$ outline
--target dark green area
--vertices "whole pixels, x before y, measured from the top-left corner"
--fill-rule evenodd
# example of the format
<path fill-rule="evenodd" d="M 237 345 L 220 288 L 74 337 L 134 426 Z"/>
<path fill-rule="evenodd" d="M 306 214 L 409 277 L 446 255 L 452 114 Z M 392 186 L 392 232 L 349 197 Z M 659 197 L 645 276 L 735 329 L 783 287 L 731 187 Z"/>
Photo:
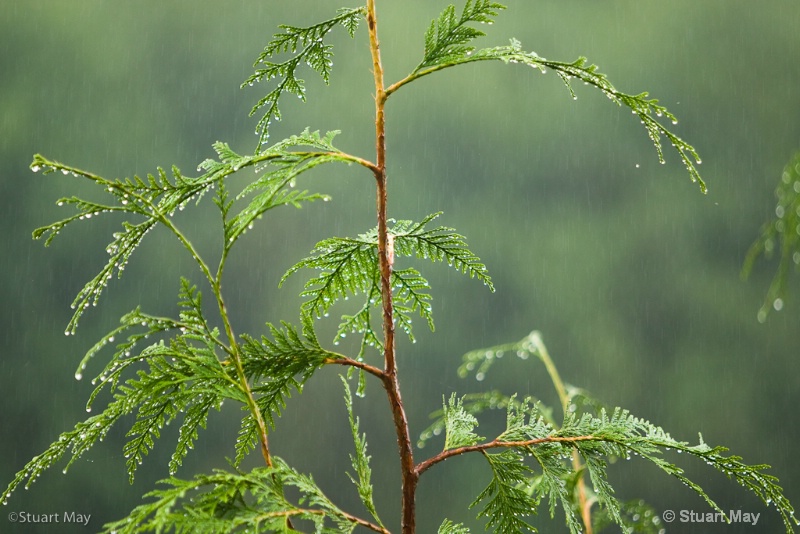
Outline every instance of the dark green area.
<path fill-rule="evenodd" d="M 775 266 L 759 261 L 749 282 L 738 280 L 743 255 L 774 207 L 773 190 L 786 162 L 800 145 L 800 6 L 789 0 L 758 6 L 742 0 L 645 4 L 633 1 L 573 2 L 511 2 L 481 45 L 501 45 L 511 36 L 547 58 L 569 61 L 586 54 L 624 92 L 648 91 L 681 119 L 674 131 L 698 149 L 709 194 L 701 195 L 672 151 L 662 167 L 635 116 L 579 85 L 575 103 L 556 76 L 498 64 L 466 66 L 418 81 L 391 99 L 387 114 L 392 217 L 417 220 L 442 209 L 441 223 L 464 233 L 493 276 L 495 294 L 441 266 L 412 263 L 432 282 L 437 334 L 418 328 L 416 345 L 400 340 L 399 361 L 404 397 L 414 432 L 421 432 L 444 395 L 491 386 L 556 402 L 544 370 L 532 361 L 502 361 L 482 384 L 459 381 L 455 372 L 464 351 L 523 338 L 532 329 L 540 330 L 565 380 L 667 428 L 677 439 L 693 440 L 699 430 L 709 444 L 724 444 L 751 463 L 772 463 L 791 501 L 800 501 L 800 470 L 791 455 L 800 436 L 794 409 L 800 399 L 797 359 L 800 286 L 792 279 L 785 308 L 761 325 L 755 319 Z M 220 139 L 243 154 L 255 147 L 254 123 L 246 114 L 265 89 L 237 89 L 278 23 L 303 24 L 318 20 L 315 3 L 186 2 L 74 3 L 35 0 L 0 6 L 0 199 L 2 203 L 0 389 L 3 394 L 0 478 L 7 482 L 26 461 L 82 418 L 91 384 L 71 378 L 83 353 L 137 303 L 153 314 L 173 312 L 181 273 L 203 282 L 189 257 L 167 232 L 155 232 L 95 309 L 86 313 L 76 336 L 64 337 L 72 298 L 105 262 L 104 248 L 120 220 L 85 222 L 84 231 L 66 230 L 48 250 L 30 239 L 30 231 L 67 214 L 53 204 L 58 197 L 87 190 L 73 177 L 33 175 L 27 167 L 34 152 L 113 178 L 147 173 L 176 163 L 189 176 Z M 261 336 L 266 321 L 298 320 L 300 277 L 277 290 L 278 277 L 323 238 L 364 232 L 374 226 L 373 177 L 361 169 L 335 166 L 305 175 L 303 187 L 333 195 L 333 201 L 274 214 L 246 236 L 230 260 L 226 292 L 238 332 Z M 86 455 L 65 476 L 53 469 L 26 492 L 15 493 L 3 511 L 92 513 L 91 528 L 126 514 L 165 472 L 171 448 L 157 445 L 128 487 L 120 432 Z M 356 492 L 344 476 L 352 446 L 339 381 L 328 368 L 313 378 L 303 396 L 292 399 L 272 443 L 276 453 L 315 478 L 340 505 L 360 511 Z M 309 103 L 283 102 L 284 122 L 272 125 L 273 140 L 310 128 L 343 130 L 336 143 L 343 150 L 372 159 L 372 84 L 364 27 L 353 41 L 339 34 L 330 88 L 308 72 Z M 444 517 L 474 525 L 466 506 L 487 482 L 489 472 L 477 458 L 457 458 L 425 474 L 420 485 L 420 532 L 432 532 Z M 390 84 L 420 62 L 423 31 L 443 6 L 427 0 L 379 4 L 384 64 Z M 368 431 L 377 504 L 386 519 L 399 509 L 396 447 L 379 385 L 370 383 L 367 402 L 356 402 L 362 431 Z M 689 490 L 633 459 L 611 469 L 620 500 L 643 497 L 659 510 L 706 509 Z M 223 466 L 231 456 L 240 413 L 215 414 L 178 476 Z M 687 470 L 724 507 L 762 513 L 758 531 L 779 531 L 780 519 L 735 484 L 711 474 L 703 465 L 687 463 Z M 211 252 L 220 240 L 216 215 L 209 203 L 181 221 L 201 250 Z M 74 532 L 75 525 L 13 525 L 1 517 L 0 532 Z M 753 532 L 753 526 L 716 526 L 703 532 Z M 434 441 L 416 454 L 419 461 L 442 445 Z M 696 526 L 675 524 L 668 532 L 697 532 Z M 497 429 L 484 423 L 478 433 L 489 436 Z"/>

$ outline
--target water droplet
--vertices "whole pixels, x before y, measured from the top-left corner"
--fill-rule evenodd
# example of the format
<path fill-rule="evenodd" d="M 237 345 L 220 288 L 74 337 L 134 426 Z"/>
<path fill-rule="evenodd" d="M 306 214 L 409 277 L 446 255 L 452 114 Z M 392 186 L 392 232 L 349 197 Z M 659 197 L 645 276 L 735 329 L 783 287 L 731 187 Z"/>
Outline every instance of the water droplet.
<path fill-rule="evenodd" d="M 30 167 L 33 172 L 39 172 L 41 169 L 42 168 L 38 165 L 34 165 Z"/>
<path fill-rule="evenodd" d="M 773 306 L 776 311 L 778 311 L 782 310 L 784 303 L 782 299 L 780 298 L 776 298 L 773 303 Z"/>
<path fill-rule="evenodd" d="M 77 380 L 81 380 L 82 378 L 82 374 L 80 372 L 76 372 L 78 373 L 75 373 L 75 379 Z"/>
<path fill-rule="evenodd" d="M 767 315 L 766 311 L 762 309 L 758 311 L 757 318 L 758 322 L 762 324 L 766 322 Z"/>
<path fill-rule="evenodd" d="M 483 381 L 485 378 L 485 374 L 482 372 L 478 372 L 475 377 L 477 381 Z"/>

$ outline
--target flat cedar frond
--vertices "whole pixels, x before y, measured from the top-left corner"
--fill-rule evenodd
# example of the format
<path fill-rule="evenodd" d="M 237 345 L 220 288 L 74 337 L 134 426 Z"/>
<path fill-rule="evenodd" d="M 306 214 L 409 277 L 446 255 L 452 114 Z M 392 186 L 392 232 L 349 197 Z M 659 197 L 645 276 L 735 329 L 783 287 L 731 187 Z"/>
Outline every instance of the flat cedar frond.
<path fill-rule="evenodd" d="M 258 82 L 279 79 L 277 85 L 264 97 L 255 104 L 250 113 L 251 117 L 264 107 L 264 113 L 257 126 L 256 133 L 259 137 L 257 152 L 268 140 L 270 124 L 272 120 L 281 120 L 281 113 L 277 103 L 284 93 L 290 93 L 305 101 L 305 88 L 304 81 L 296 76 L 296 71 L 302 64 L 306 64 L 320 75 L 325 83 L 329 83 L 332 64 L 332 46 L 324 44 L 323 39 L 337 25 L 344 26 L 352 38 L 359 22 L 365 14 L 365 7 L 350 9 L 341 9 L 336 17 L 308 27 L 300 27 L 280 25 L 284 32 L 275 34 L 254 64 L 257 70 L 242 84 L 251 86 Z M 289 52 L 294 55 L 283 62 L 273 63 L 270 59 L 277 54 Z"/>
<path fill-rule="evenodd" d="M 341 377 L 345 390 L 344 398 L 349 420 L 350 428 L 355 447 L 355 455 L 350 455 L 351 462 L 356 474 L 356 478 L 348 473 L 349 477 L 356 487 L 360 498 L 365 507 L 380 526 L 384 527 L 380 519 L 373 498 L 373 487 L 371 481 L 371 469 L 369 465 L 370 456 L 366 454 L 367 448 L 366 435 L 359 432 L 359 419 L 354 416 L 352 396 L 348 382 L 344 377 Z"/>
<path fill-rule="evenodd" d="M 424 39 L 424 57 L 420 64 L 416 67 L 415 72 L 431 66 L 447 62 L 467 55 L 475 49 L 467 44 L 474 39 L 486 35 L 481 31 L 467 25 L 471 23 L 492 24 L 494 15 L 506 7 L 498 3 L 487 0 L 468 0 L 460 17 L 457 17 L 455 8 L 452 4 L 446 7 L 437 20 L 431 22 Z"/>
<path fill-rule="evenodd" d="M 365 234 L 355 238 L 330 238 L 318 243 L 312 251 L 312 255 L 295 264 L 282 277 L 279 284 L 282 285 L 289 276 L 302 269 L 309 268 L 323 271 L 320 275 L 308 281 L 301 296 L 309 298 L 302 306 L 304 315 L 318 317 L 326 313 L 335 302 L 348 296 L 366 292 L 370 289 L 377 270 L 376 241 Z"/>
<path fill-rule="evenodd" d="M 575 510 L 572 492 L 565 482 L 573 473 L 571 452 L 576 449 L 583 459 L 590 476 L 595 496 L 602 506 L 608 519 L 622 526 L 628 521 L 608 479 L 606 471 L 608 458 L 639 456 L 680 481 L 697 493 L 716 511 L 727 517 L 722 509 L 698 484 L 687 478 L 680 467 L 662 457 L 663 451 L 673 450 L 698 457 L 715 469 L 735 480 L 758 496 L 765 504 L 773 506 L 782 516 L 787 532 L 794 532 L 794 511 L 774 476 L 763 473 L 770 466 L 744 464 L 739 456 L 726 456 L 724 447 L 710 447 L 701 439 L 697 445 L 675 440 L 660 427 L 632 415 L 627 410 L 615 409 L 610 415 L 603 409 L 598 416 L 568 414 L 561 429 L 555 430 L 542 416 L 538 405 L 525 403 L 508 407 L 507 430 L 492 443 L 508 443 L 522 455 L 534 457 L 542 471 L 541 475 L 529 479 L 525 484 L 530 494 L 549 497 L 551 516 L 557 503 L 561 503 L 570 531 L 576 533 L 581 530 Z M 510 508 L 502 511 L 507 516 L 510 512 Z"/>
<path fill-rule="evenodd" d="M 99 382 L 87 404 L 87 411 L 91 411 L 94 401 L 105 386 L 110 386 L 114 400 L 99 414 L 77 425 L 74 430 L 63 434 L 44 452 L 32 460 L 17 475 L 5 492 L 6 498 L 24 480 L 28 486 L 44 471 L 59 461 L 68 450 L 72 456 L 64 472 L 84 453 L 104 437 L 122 416 L 137 413 L 137 417 L 128 433 L 129 440 L 124 449 L 129 477 L 132 481 L 136 469 L 150 450 L 164 425 L 185 413 L 176 449 L 170 462 L 170 472 L 175 472 L 196 438 L 198 429 L 204 428 L 209 409 L 221 407 L 223 399 L 230 398 L 240 402 L 244 400 L 236 384 L 226 372 L 214 352 L 219 347 L 216 332 L 209 330 L 200 310 L 200 296 L 186 280 L 182 280 L 181 296 L 184 309 L 181 320 L 150 316 L 137 309 L 122 317 L 122 326 L 105 336 L 88 351 L 75 376 L 80 379 L 90 359 L 119 335 L 132 328 L 146 328 L 144 332 L 129 335 L 125 341 L 117 345 L 113 356 L 106 367 L 93 383 Z M 178 334 L 166 343 L 162 340 L 152 344 L 135 353 L 136 345 L 151 335 L 164 333 L 174 329 Z M 120 383 L 124 370 L 146 365 L 146 370 L 139 370 L 136 377 Z"/>
<path fill-rule="evenodd" d="M 199 532 L 226 534 L 230 532 L 268 533 L 285 531 L 288 519 L 310 520 L 320 532 L 351 532 L 356 524 L 353 518 L 336 507 L 323 493 L 310 477 L 293 470 L 281 458 L 273 457 L 274 466 L 270 468 L 257 468 L 247 473 L 231 473 L 217 469 L 211 474 L 202 474 L 189 481 L 172 477 L 159 482 L 167 488 L 155 490 L 145 495 L 150 501 L 135 508 L 127 518 L 104 525 L 104 533 L 131 534 L 150 531 L 189 533 Z M 299 504 L 294 504 L 285 497 L 285 487 L 295 487 L 300 493 Z"/>
<path fill-rule="evenodd" d="M 86 220 L 106 213 L 123 212 L 145 219 L 137 223 L 126 221 L 122 223 L 123 230 L 113 234 L 113 240 L 105 249 L 110 258 L 99 273 L 86 284 L 73 301 L 74 314 L 65 331 L 67 335 L 74 334 L 80 317 L 89 306 L 97 304 L 104 289 L 116 270 L 119 278 L 134 252 L 148 233 L 161 223 L 175 234 L 211 281 L 211 273 L 185 236 L 179 231 L 172 220 L 176 212 L 181 211 L 192 200 L 199 202 L 205 193 L 217 185 L 224 190 L 223 180 L 243 168 L 254 167 L 260 170 L 271 165 L 275 169 L 251 185 L 242 195 L 258 192 L 248 205 L 234 217 L 226 219 L 232 203 L 215 199 L 225 218 L 225 254 L 240 236 L 250 228 L 267 210 L 284 205 L 300 206 L 302 202 L 330 199 L 326 195 L 293 190 L 294 181 L 298 175 L 319 165 L 333 161 L 353 161 L 330 144 L 338 131 L 327 132 L 324 136 L 306 129 L 300 135 L 292 136 L 255 155 L 243 156 L 236 153 L 225 143 L 217 142 L 213 146 L 220 160 L 207 159 L 197 167 L 205 173 L 195 178 L 185 177 L 177 167 L 172 167 L 170 176 L 162 169 L 144 179 L 138 177 L 109 180 L 89 172 L 35 155 L 30 169 L 48 174 L 59 171 L 63 174 L 88 179 L 114 198 L 114 203 L 106 204 L 88 201 L 75 197 L 63 198 L 58 201 L 58 205 L 72 205 L 78 210 L 76 214 L 35 230 L 32 236 L 37 239 L 44 237 L 47 246 L 63 228 L 77 221 Z M 302 152 L 288 150 L 298 146 L 312 147 L 315 152 Z"/>
<path fill-rule="evenodd" d="M 114 391 L 123 373 L 127 368 L 145 360 L 153 351 L 150 347 L 140 353 L 136 353 L 137 344 L 148 338 L 171 331 L 178 331 L 183 344 L 188 347 L 188 343 L 198 342 L 202 344 L 212 343 L 227 353 L 228 349 L 219 338 L 219 332 L 209 325 L 203 314 L 201 293 L 185 278 L 181 278 L 181 289 L 179 295 L 181 309 L 178 320 L 172 318 L 155 316 L 141 312 L 139 307 L 125 315 L 120 320 L 121 326 L 107 334 L 88 351 L 81 362 L 75 378 L 80 379 L 90 360 L 109 344 L 113 343 L 124 333 L 132 329 L 146 330 L 128 335 L 125 341 L 118 343 L 108 363 L 100 374 L 92 380 L 92 384 L 100 383 L 91 395 L 86 408 L 90 409 L 99 393 L 108 385 Z M 207 345 L 209 353 L 213 353 L 213 348 Z"/>
<path fill-rule="evenodd" d="M 462 358 L 462 362 L 457 371 L 459 377 L 464 378 L 469 374 L 474 372 L 477 380 L 482 381 L 485 377 L 492 365 L 502 358 L 507 354 L 514 355 L 522 360 L 526 360 L 533 356 L 541 359 L 541 355 L 538 350 L 534 339 L 540 334 L 534 331 L 518 342 L 499 345 L 483 349 L 476 349 L 465 354 Z M 579 394 L 582 392 L 576 389 L 575 394 Z"/>
<path fill-rule="evenodd" d="M 445 519 L 439 527 L 436 534 L 469 534 L 470 530 L 462 524 L 456 524 L 449 520 L 450 519 Z"/>
<path fill-rule="evenodd" d="M 477 517 L 487 517 L 487 529 L 500 534 L 518 534 L 524 531 L 531 532 L 537 531 L 522 518 L 535 514 L 538 506 L 538 501 L 523 489 L 531 471 L 522 461 L 522 457 L 517 451 L 507 450 L 496 454 L 484 453 L 493 475 L 490 483 L 477 497 L 470 506 L 472 508 L 485 501 L 484 507 Z"/>
<path fill-rule="evenodd" d="M 154 445 L 154 438 L 160 437 L 160 429 L 185 412 L 177 447 L 170 462 L 170 472 L 174 473 L 193 444 L 199 427 L 205 427 L 205 421 L 211 408 L 219 410 L 224 399 L 228 398 L 240 402 L 245 402 L 245 397 L 237 382 L 221 364 L 214 353 L 214 345 L 209 342 L 206 346 L 195 346 L 192 340 L 182 336 L 170 341 L 169 345 L 160 342 L 145 349 L 140 355 L 147 363 L 148 371 L 138 371 L 138 379 L 131 379 L 117 387 L 116 397 L 129 397 L 135 400 L 138 407 L 136 421 L 128 433 L 129 440 L 123 450 L 128 468 L 129 477 L 133 480 L 135 470 Z"/>
<path fill-rule="evenodd" d="M 443 402 L 443 418 L 445 433 L 445 439 L 444 450 L 454 449 L 460 447 L 473 445 L 484 439 L 473 432 L 478 425 L 478 420 L 463 407 L 463 398 L 457 398 L 453 392 L 447 402 Z"/>
<path fill-rule="evenodd" d="M 496 390 L 492 391 L 466 394 L 460 398 L 460 406 L 462 410 L 471 416 L 476 416 L 490 409 L 507 409 L 510 404 L 518 404 L 520 403 L 515 396 L 507 396 Z M 428 441 L 434 437 L 439 435 L 446 429 L 445 410 L 441 409 L 430 414 L 430 418 L 434 420 L 427 428 L 420 433 L 417 443 L 418 448 L 424 448 Z"/>
<path fill-rule="evenodd" d="M 243 370 L 246 376 L 253 381 L 252 392 L 257 395 L 256 403 L 265 421 L 274 428 L 276 415 L 280 415 L 286 404 L 285 399 L 291 396 L 291 389 L 301 391 L 304 383 L 322 366 L 324 361 L 329 358 L 336 359 L 339 355 L 323 349 L 316 338 L 310 323 L 304 324 L 304 335 L 302 339 L 294 327 L 287 323 L 282 323 L 283 328 L 278 328 L 268 323 L 271 338 L 264 336 L 259 340 L 247 335 L 242 335 L 241 353 Z M 233 465 L 238 466 L 253 448 L 258 436 L 258 428 L 252 413 L 248 413 L 243 419 L 236 445 L 236 456 Z"/>
<path fill-rule="evenodd" d="M 552 70 L 561 78 L 573 98 L 577 98 L 572 86 L 572 80 L 576 79 L 601 90 L 605 96 L 617 104 L 630 108 L 633 114 L 637 115 L 644 126 L 656 150 L 660 162 L 665 163 L 661 138 L 666 137 L 678 153 L 693 182 L 698 183 L 703 193 L 707 188 L 696 167 L 701 161 L 694 147 L 673 133 L 659 121 L 666 119 L 677 125 L 677 118 L 655 99 L 649 99 L 646 92 L 635 95 L 621 92 L 615 88 L 604 74 L 598 72 L 596 65 L 587 65 L 587 58 L 581 57 L 571 63 L 548 60 L 535 53 L 522 50 L 520 42 L 516 39 L 510 39 L 510 45 L 476 50 L 462 43 L 484 34 L 478 31 L 460 26 L 463 22 L 455 23 L 453 5 L 440 16 L 438 24 L 433 23 L 426 34 L 426 56 L 411 74 L 387 90 L 390 94 L 411 81 L 446 68 L 481 61 L 498 60 L 508 64 L 520 64 L 529 66 L 543 73 Z M 446 46 L 448 39 L 434 40 L 434 27 L 453 27 L 452 46 Z M 428 42 L 444 44 L 445 53 L 428 53 Z M 472 1 L 468 1 L 465 10 L 470 7 Z"/>
<path fill-rule="evenodd" d="M 763 304 L 758 313 L 758 320 L 763 323 L 772 309 L 777 311 L 783 308 L 789 273 L 793 265 L 795 272 L 800 272 L 800 152 L 797 152 L 785 167 L 775 192 L 777 200 L 774 219 L 765 223 L 761 229 L 761 235 L 751 246 L 746 256 L 742 271 L 742 277 L 746 278 L 751 272 L 757 258 L 762 255 L 769 258 L 775 253 L 776 244 L 780 251 L 778 268 L 768 290 Z"/>
<path fill-rule="evenodd" d="M 34 171 L 43 170 L 45 174 L 59 171 L 63 174 L 89 179 L 114 198 L 116 204 L 102 204 L 80 200 L 75 197 L 60 200 L 59 204 L 72 204 L 79 210 L 78 214 L 37 229 L 32 236 L 37 239 L 47 235 L 46 246 L 66 226 L 78 220 L 85 220 L 104 213 L 125 212 L 138 217 L 144 217 L 143 221 L 138 223 L 122 222 L 123 230 L 113 234 L 113 241 L 105 248 L 110 259 L 97 275 L 85 285 L 73 301 L 72 308 L 76 310 L 64 333 L 74 334 L 81 314 L 91 305 L 96 305 L 115 269 L 120 277 L 131 256 L 147 234 L 159 223 L 177 232 L 170 219 L 177 210 L 182 210 L 191 199 L 198 199 L 214 185 L 215 177 L 203 176 L 196 178 L 185 178 L 176 166 L 172 168 L 172 180 L 160 167 L 156 176 L 149 174 L 146 181 L 136 176 L 132 179 L 108 180 L 91 173 L 47 159 L 37 153 L 31 166 Z"/>
<path fill-rule="evenodd" d="M 281 278 L 280 285 L 291 275 L 304 268 L 316 269 L 323 272 L 307 282 L 301 296 L 307 298 L 302 307 L 304 317 L 319 317 L 326 314 L 334 303 L 351 295 L 366 294 L 366 302 L 355 315 L 343 315 L 336 336 L 337 340 L 351 332 L 363 334 L 359 358 L 363 356 L 367 346 L 382 347 L 370 321 L 370 309 L 380 305 L 379 276 L 377 250 L 377 228 L 354 238 L 330 238 L 318 243 L 309 256 L 292 266 Z M 491 279 L 485 266 L 476 255 L 468 249 L 465 239 L 451 228 L 441 227 L 426 230 L 426 225 L 441 214 L 436 212 L 417 223 L 408 220 L 398 221 L 388 230 L 394 241 L 394 248 L 396 257 L 411 256 L 444 262 L 461 272 L 477 278 L 493 290 Z M 429 283 L 415 268 L 392 270 L 391 277 L 394 299 L 394 314 L 399 325 L 414 342 L 411 314 L 415 311 L 426 320 L 430 330 L 434 329 Z"/>
<path fill-rule="evenodd" d="M 415 224 L 408 221 L 401 221 L 390 231 L 394 238 L 395 253 L 399 256 L 415 256 L 421 258 L 427 258 L 433 261 L 444 261 L 448 264 L 464 274 L 477 278 L 494 291 L 490 276 L 486 267 L 475 254 L 470 251 L 463 236 L 455 233 L 455 229 L 448 227 L 439 227 L 432 229 L 425 229 L 426 225 L 442 213 L 438 212 L 427 217 L 420 222 Z"/>
<path fill-rule="evenodd" d="M 246 233 L 265 212 L 276 207 L 288 205 L 300 208 L 302 203 L 318 200 L 330 200 L 329 196 L 294 189 L 295 181 L 299 175 L 319 165 L 334 161 L 350 161 L 331 144 L 338 131 L 328 131 L 323 138 L 318 131 L 311 132 L 307 127 L 301 134 L 291 136 L 253 155 L 240 155 L 233 151 L 227 143 L 218 142 L 213 145 L 220 160 L 206 159 L 199 167 L 209 175 L 216 176 L 220 179 L 247 167 L 254 167 L 257 172 L 264 172 L 263 176 L 250 184 L 236 197 L 239 200 L 254 194 L 248 205 L 233 217 L 227 217 L 233 202 L 227 202 L 227 194 L 224 200 L 216 201 L 223 215 L 225 234 L 225 251 L 229 250 L 242 234 Z M 297 147 L 310 147 L 317 151 L 300 151 L 290 150 Z"/>

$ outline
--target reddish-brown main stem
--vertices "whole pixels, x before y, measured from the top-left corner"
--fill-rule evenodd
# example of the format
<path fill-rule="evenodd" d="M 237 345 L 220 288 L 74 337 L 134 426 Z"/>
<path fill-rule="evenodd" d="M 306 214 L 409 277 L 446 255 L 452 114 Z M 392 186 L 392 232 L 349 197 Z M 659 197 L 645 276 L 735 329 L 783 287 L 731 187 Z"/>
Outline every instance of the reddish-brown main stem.
<path fill-rule="evenodd" d="M 397 372 L 395 349 L 395 333 L 393 313 L 393 303 L 391 282 L 392 260 L 388 245 L 387 212 L 385 120 L 384 108 L 387 96 L 384 84 L 379 45 L 375 4 L 375 0 L 367 0 L 367 18 L 376 92 L 375 96 L 376 110 L 375 122 L 376 130 L 376 168 L 374 172 L 377 188 L 378 250 L 382 304 L 382 311 L 384 342 L 384 374 L 382 378 L 393 415 L 401 464 L 402 490 L 402 507 L 401 530 L 402 534 L 415 534 L 415 495 L 418 475 L 414 468 L 413 453 L 408 424 L 401 397 Z"/>

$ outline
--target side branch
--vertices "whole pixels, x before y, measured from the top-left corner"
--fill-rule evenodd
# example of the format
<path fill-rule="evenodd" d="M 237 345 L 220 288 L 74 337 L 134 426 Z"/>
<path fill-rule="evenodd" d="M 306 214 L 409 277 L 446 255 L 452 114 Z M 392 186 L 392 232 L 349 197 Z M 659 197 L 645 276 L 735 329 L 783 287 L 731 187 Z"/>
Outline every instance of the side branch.
<path fill-rule="evenodd" d="M 382 380 L 385 379 L 386 375 L 383 370 L 359 361 L 346 357 L 341 357 L 339 358 L 327 358 L 323 360 L 323 364 L 335 364 L 355 367 L 371 374 Z"/>
<path fill-rule="evenodd" d="M 573 443 L 581 441 L 592 441 L 600 439 L 596 436 L 590 435 L 585 436 L 563 437 L 554 436 L 522 441 L 505 441 L 497 439 L 487 443 L 477 445 L 461 447 L 444 451 L 437 455 L 417 465 L 414 472 L 419 476 L 434 465 L 454 456 L 472 452 L 482 452 L 489 449 L 498 448 L 528 447 L 548 443 Z"/>

